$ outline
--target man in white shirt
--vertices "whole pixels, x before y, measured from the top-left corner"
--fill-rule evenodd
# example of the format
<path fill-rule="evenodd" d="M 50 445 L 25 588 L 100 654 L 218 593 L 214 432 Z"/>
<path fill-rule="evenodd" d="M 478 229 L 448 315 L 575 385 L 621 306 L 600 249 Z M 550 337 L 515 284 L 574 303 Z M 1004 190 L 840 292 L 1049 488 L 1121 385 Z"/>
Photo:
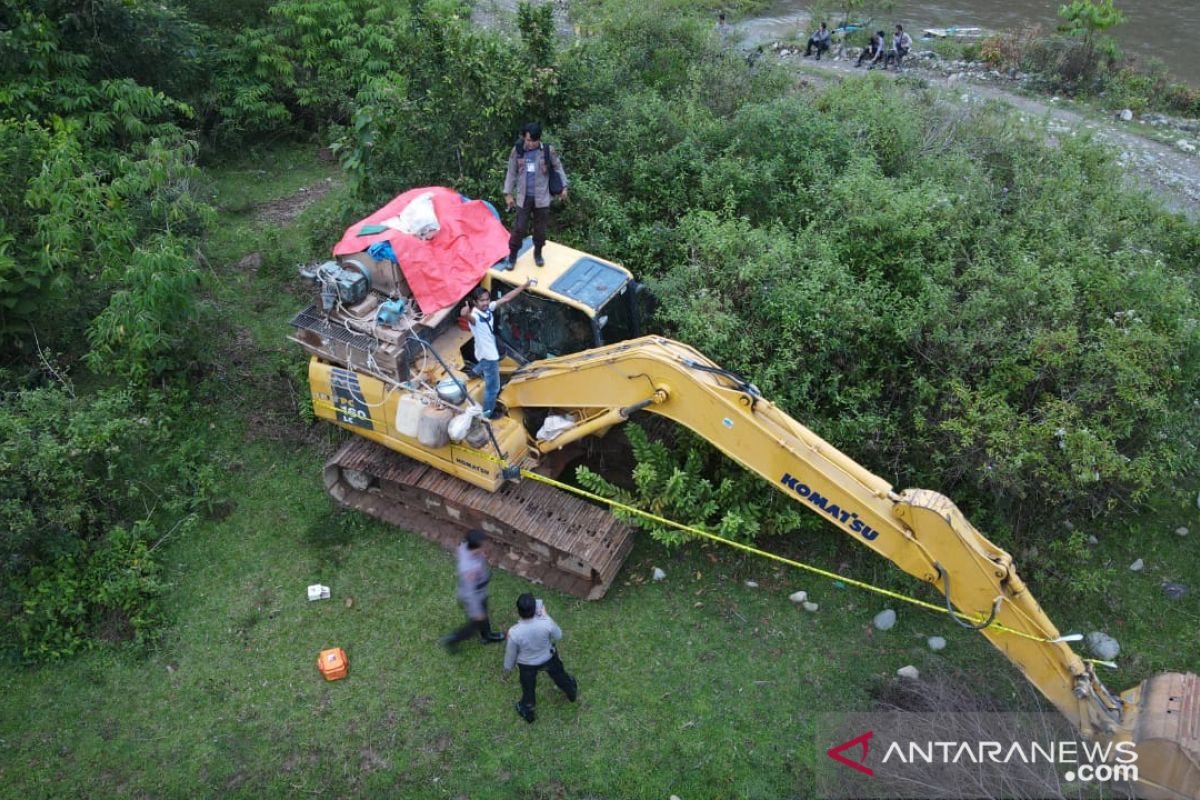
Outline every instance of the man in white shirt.
<path fill-rule="evenodd" d="M 896 65 L 896 70 L 901 71 L 903 58 L 907 55 L 912 46 L 912 37 L 904 31 L 902 25 L 897 24 L 894 31 L 892 41 L 892 50 L 888 55 L 886 61 L 894 61 Z"/>
<path fill-rule="evenodd" d="M 520 619 L 508 632 L 504 665 L 505 672 L 510 672 L 514 665 L 519 667 L 522 697 L 516 704 L 517 713 L 529 724 L 535 721 L 536 685 L 537 673 L 544 669 L 570 702 L 576 702 L 578 692 L 577 681 L 566 672 L 553 643 L 562 639 L 562 631 L 532 594 L 526 593 L 519 596 L 516 605 Z"/>
<path fill-rule="evenodd" d="M 488 419 L 498 419 L 501 415 L 495 406 L 500 389 L 499 348 L 496 340 L 494 314 L 496 308 L 510 301 L 530 286 L 537 283 L 532 278 L 524 284 L 513 289 L 494 301 L 483 287 L 477 287 L 473 292 L 470 299 L 461 309 L 459 316 L 467 320 L 474 338 L 474 351 L 477 362 L 470 374 L 483 377 L 485 384 L 483 404 L 483 416 Z"/>

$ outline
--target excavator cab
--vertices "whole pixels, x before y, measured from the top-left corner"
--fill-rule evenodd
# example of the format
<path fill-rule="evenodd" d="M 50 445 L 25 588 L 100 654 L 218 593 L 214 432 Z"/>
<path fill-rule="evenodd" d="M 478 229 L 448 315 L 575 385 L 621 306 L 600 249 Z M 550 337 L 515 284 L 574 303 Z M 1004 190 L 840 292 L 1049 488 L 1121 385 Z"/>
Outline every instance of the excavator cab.
<path fill-rule="evenodd" d="M 532 260 L 519 258 L 514 271 L 490 270 L 485 282 L 494 298 L 499 298 L 530 276 L 538 281 L 536 289 L 519 295 L 497 311 L 497 335 L 518 365 L 541 359 L 571 354 L 640 336 L 644 318 L 653 304 L 649 292 L 623 267 L 553 242 L 547 242 L 544 248 L 546 267 L 530 266 Z"/>

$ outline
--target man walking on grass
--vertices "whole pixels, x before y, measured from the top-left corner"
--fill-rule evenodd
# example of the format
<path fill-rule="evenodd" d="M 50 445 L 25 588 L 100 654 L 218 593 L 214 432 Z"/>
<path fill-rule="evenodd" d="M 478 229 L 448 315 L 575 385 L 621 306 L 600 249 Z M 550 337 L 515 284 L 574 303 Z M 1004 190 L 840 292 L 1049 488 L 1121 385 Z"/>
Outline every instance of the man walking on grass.
<path fill-rule="evenodd" d="M 483 531 L 475 529 L 468 532 L 456 551 L 456 569 L 458 581 L 457 596 L 468 617 L 466 624 L 452 633 L 442 638 L 442 644 L 451 652 L 456 645 L 478 632 L 482 643 L 486 644 L 504 641 L 504 633 L 492 631 L 487 609 L 488 587 L 490 576 L 485 549 L 487 538 Z"/>
<path fill-rule="evenodd" d="M 516 605 L 520 620 L 509 629 L 504 664 L 505 673 L 510 672 L 515 663 L 519 668 L 522 696 L 516 705 L 517 712 L 528 724 L 535 721 L 536 686 L 537 673 L 544 669 L 559 689 L 563 691 L 570 702 L 576 702 L 578 690 L 576 680 L 568 674 L 558 656 L 554 643 L 562 638 L 562 631 L 532 594 L 526 593 L 518 597 Z"/>

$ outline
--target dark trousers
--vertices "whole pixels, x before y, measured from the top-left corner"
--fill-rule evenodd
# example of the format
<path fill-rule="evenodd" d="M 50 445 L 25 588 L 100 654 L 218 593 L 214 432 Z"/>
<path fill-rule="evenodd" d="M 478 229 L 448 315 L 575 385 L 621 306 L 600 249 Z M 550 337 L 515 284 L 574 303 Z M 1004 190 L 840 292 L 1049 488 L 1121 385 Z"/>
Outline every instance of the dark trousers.
<path fill-rule="evenodd" d="M 446 637 L 445 642 L 449 644 L 455 644 L 464 641 L 477 632 L 482 640 L 491 634 L 490 620 L 487 613 L 487 602 L 486 598 L 483 602 L 484 617 L 480 620 L 470 619 L 461 627 Z"/>
<path fill-rule="evenodd" d="M 533 229 L 532 234 L 535 250 L 540 252 L 545 242 L 549 211 L 549 207 L 536 208 L 534 197 L 527 197 L 524 205 L 517 208 L 516 217 L 509 241 L 510 257 L 515 259 L 525 236 L 531 213 L 533 218 Z"/>
<path fill-rule="evenodd" d="M 558 688 L 564 692 L 571 701 L 575 700 L 577 687 L 576 681 L 566 671 L 556 651 L 550 659 L 538 665 L 532 665 L 518 664 L 522 691 L 521 705 L 530 710 L 534 708 L 536 700 L 535 696 L 537 676 L 538 672 L 544 669 Z"/>
<path fill-rule="evenodd" d="M 820 60 L 821 54 L 829 49 L 829 43 L 826 41 L 818 41 L 812 38 L 809 38 L 804 56 L 810 56 L 814 47 L 817 49 L 817 60 Z"/>
<path fill-rule="evenodd" d="M 875 63 L 879 56 L 875 51 L 868 48 L 864 48 L 857 61 L 856 66 L 861 66 L 863 61 L 866 59 L 870 59 L 871 66 Z"/>
<path fill-rule="evenodd" d="M 908 53 L 908 49 L 892 49 L 886 53 L 884 66 L 894 61 L 898 70 L 902 67 L 902 58 Z"/>

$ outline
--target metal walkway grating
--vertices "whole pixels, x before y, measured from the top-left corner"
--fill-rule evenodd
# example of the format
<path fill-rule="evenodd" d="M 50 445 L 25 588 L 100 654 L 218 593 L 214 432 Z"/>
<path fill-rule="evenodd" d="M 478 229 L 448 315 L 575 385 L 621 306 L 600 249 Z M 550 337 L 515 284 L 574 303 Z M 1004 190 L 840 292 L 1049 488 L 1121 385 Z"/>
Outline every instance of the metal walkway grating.
<path fill-rule="evenodd" d="M 293 327 L 313 332 L 326 341 L 336 341 L 364 351 L 372 351 L 377 345 L 377 341 L 372 337 L 347 330 L 344 326 L 330 324 L 326 316 L 313 304 L 303 311 L 299 312 L 290 322 Z"/>

